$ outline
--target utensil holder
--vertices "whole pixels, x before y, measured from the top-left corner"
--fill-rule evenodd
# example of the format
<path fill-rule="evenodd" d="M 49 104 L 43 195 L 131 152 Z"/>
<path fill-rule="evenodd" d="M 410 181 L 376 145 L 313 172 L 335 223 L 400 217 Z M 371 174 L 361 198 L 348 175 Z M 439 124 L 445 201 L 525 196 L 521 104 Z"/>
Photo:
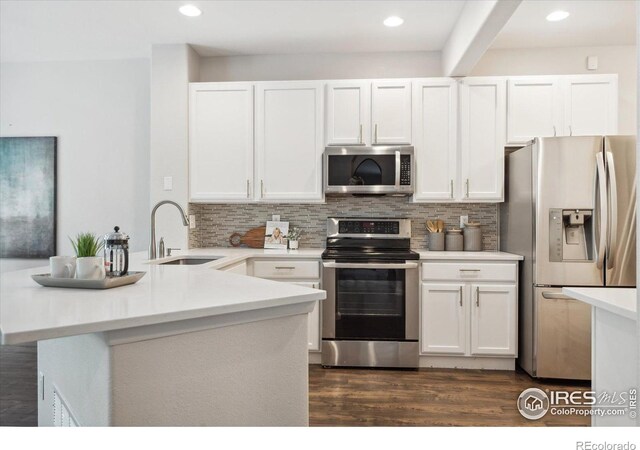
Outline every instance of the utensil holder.
<path fill-rule="evenodd" d="M 441 232 L 432 233 L 432 231 L 429 235 L 429 244 L 428 246 L 430 251 L 444 251 L 445 247 L 445 233 Z"/>

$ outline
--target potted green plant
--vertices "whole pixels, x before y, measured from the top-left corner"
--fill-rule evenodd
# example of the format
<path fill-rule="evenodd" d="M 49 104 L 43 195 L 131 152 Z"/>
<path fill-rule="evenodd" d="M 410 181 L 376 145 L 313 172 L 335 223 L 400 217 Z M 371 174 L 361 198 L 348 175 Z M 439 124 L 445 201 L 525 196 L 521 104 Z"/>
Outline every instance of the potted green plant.
<path fill-rule="evenodd" d="M 292 250 L 298 249 L 299 245 L 299 239 L 302 233 L 301 229 L 297 227 L 292 227 L 294 228 L 290 229 L 287 235 L 288 245 L 289 243 L 289 249 L 294 249 Z"/>
<path fill-rule="evenodd" d="M 70 238 L 72 245 L 77 257 L 76 276 L 80 279 L 101 279 L 105 277 L 104 257 L 96 255 L 103 249 L 103 243 L 100 238 L 92 233 L 79 233 L 74 240 Z"/>

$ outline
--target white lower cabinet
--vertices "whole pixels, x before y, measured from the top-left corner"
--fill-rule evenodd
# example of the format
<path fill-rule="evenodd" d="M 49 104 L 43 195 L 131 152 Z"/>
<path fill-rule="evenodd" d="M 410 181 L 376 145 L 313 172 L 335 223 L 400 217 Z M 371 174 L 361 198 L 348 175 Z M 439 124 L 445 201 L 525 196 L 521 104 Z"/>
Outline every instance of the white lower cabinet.
<path fill-rule="evenodd" d="M 462 284 L 445 284 L 423 283 L 422 288 L 421 326 L 420 349 L 421 353 L 456 354 L 463 355 L 467 352 L 466 339 L 466 309 L 463 302 L 463 290 L 467 287 Z"/>
<path fill-rule="evenodd" d="M 286 282 L 315 289 L 320 289 L 320 260 L 295 260 L 281 258 L 283 259 L 251 259 L 247 265 L 247 275 L 258 277 L 275 281 Z M 308 347 L 310 352 L 321 352 L 321 305 L 320 301 L 316 301 L 313 309 L 308 315 Z"/>
<path fill-rule="evenodd" d="M 516 355 L 517 347 L 516 327 L 517 315 L 517 298 L 515 285 L 507 285 L 497 284 L 493 285 L 471 284 L 471 351 L 471 355 L 512 356 Z"/>
<path fill-rule="evenodd" d="M 420 322 L 420 355 L 441 356 L 515 358 L 517 353 L 517 262 L 507 262 L 473 263 L 473 267 L 462 261 L 458 263 L 447 262 L 441 263 L 431 261 L 422 265 L 422 278 Z M 431 270 L 443 265 L 447 266 L 449 270 Z M 457 264 L 460 270 L 452 270 Z M 504 270 L 508 265 L 512 270 Z"/>

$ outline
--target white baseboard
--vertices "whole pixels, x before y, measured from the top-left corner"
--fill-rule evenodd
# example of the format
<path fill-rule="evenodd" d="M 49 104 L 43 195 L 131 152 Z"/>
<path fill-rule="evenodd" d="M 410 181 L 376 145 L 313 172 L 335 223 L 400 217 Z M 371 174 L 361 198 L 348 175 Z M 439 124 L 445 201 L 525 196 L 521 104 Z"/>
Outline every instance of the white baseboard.
<path fill-rule="evenodd" d="M 478 357 L 435 356 L 420 356 L 419 361 L 419 367 L 423 368 L 427 367 L 434 368 L 446 368 L 469 369 L 502 370 L 515 370 L 515 358 Z"/>

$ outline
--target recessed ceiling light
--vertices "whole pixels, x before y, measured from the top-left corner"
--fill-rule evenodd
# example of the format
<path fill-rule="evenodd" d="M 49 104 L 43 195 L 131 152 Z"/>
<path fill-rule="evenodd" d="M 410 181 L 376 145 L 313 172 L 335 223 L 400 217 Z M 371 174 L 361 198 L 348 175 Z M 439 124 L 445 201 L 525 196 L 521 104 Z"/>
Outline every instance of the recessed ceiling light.
<path fill-rule="evenodd" d="M 570 14 L 567 12 L 562 10 L 558 10 L 551 13 L 546 17 L 546 20 L 551 22 L 560 21 L 566 19 Z"/>
<path fill-rule="evenodd" d="M 403 19 L 397 16 L 390 16 L 383 21 L 384 25 L 388 27 L 396 27 L 402 25 L 404 21 Z"/>
<path fill-rule="evenodd" d="M 184 5 L 179 8 L 179 12 L 184 15 L 190 17 L 196 17 L 201 15 L 202 11 L 197 7 L 195 5 L 187 4 L 188 5 Z"/>

